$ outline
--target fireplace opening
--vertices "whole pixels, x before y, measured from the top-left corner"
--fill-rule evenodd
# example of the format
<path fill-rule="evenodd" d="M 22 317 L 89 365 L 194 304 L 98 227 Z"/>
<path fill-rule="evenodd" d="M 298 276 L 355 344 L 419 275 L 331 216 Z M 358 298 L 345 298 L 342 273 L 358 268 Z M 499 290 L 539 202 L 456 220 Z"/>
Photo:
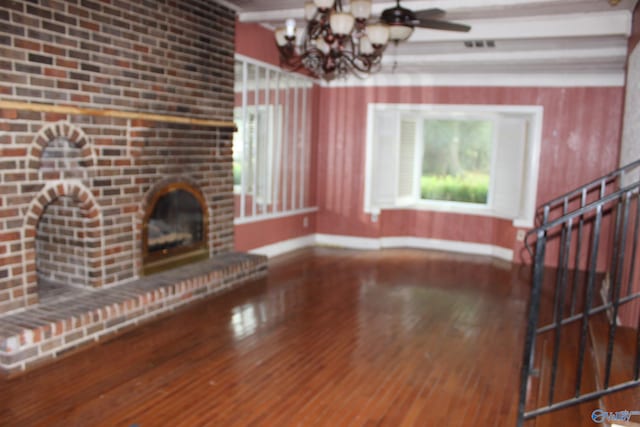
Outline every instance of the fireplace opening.
<path fill-rule="evenodd" d="M 207 234 L 207 209 L 201 194 L 186 183 L 170 184 L 155 194 L 151 200 L 145 218 L 143 226 L 143 274 L 150 274 L 200 260 L 207 259 L 209 255 L 206 238 Z"/>

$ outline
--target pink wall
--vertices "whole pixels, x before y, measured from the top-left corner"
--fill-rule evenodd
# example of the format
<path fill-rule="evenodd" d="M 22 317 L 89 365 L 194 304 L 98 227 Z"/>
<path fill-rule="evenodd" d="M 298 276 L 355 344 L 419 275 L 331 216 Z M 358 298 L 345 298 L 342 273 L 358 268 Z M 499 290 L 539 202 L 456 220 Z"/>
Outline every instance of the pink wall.
<path fill-rule="evenodd" d="M 236 53 L 241 54 L 272 65 L 279 66 L 279 53 L 275 43 L 273 32 L 265 28 L 258 24 L 250 23 L 242 23 L 236 20 L 235 35 Z"/>
<path fill-rule="evenodd" d="M 385 210 L 376 223 L 363 213 L 366 123 L 367 104 L 371 102 L 450 104 L 540 105 L 544 107 L 543 138 L 537 199 L 541 203 L 617 167 L 624 89 L 616 87 L 584 88 L 436 87 L 383 87 L 315 88 L 313 97 L 312 159 L 310 169 L 312 184 L 310 195 L 320 208 L 317 218 L 308 228 L 302 229 L 285 220 L 271 221 L 264 237 L 259 231 L 261 223 L 236 226 L 237 248 L 245 250 L 315 232 L 366 237 L 411 236 L 489 244 L 515 250 L 515 261 L 528 261 L 527 257 L 521 258 L 522 245 L 515 240 L 516 231 L 510 221 L 479 216 L 408 210 Z M 272 33 L 259 25 L 237 22 L 236 27 L 236 52 L 277 66 L 279 60 Z"/>
<path fill-rule="evenodd" d="M 424 211 L 386 210 L 375 224 L 363 210 L 364 194 L 367 104 L 372 102 L 430 104 L 539 105 L 544 107 L 543 130 L 537 200 L 543 202 L 616 168 L 618 161 L 624 88 L 619 87 L 543 88 L 479 87 L 353 87 L 349 88 L 321 88 L 320 101 L 318 144 L 318 233 L 371 237 L 402 235 L 492 244 L 516 251 L 515 262 L 520 261 L 521 244 L 515 241 L 515 231 L 510 222 L 491 218 Z"/>
<path fill-rule="evenodd" d="M 271 244 L 315 233 L 316 223 L 316 213 L 308 213 L 281 218 L 267 220 L 239 225 L 235 226 L 235 247 L 237 251 L 246 251 Z M 304 225 L 304 217 L 308 218 L 308 224 L 306 228 Z"/>
<path fill-rule="evenodd" d="M 386 210 L 382 212 L 380 219 L 380 233 L 381 237 L 408 236 L 475 243 L 492 244 L 505 247 L 510 247 L 511 243 L 515 238 L 515 230 L 511 225 L 511 221 L 507 220 L 473 215 L 452 214 L 444 212 L 429 212 L 409 209 L 407 210 Z M 452 219 L 457 226 L 451 227 Z"/>

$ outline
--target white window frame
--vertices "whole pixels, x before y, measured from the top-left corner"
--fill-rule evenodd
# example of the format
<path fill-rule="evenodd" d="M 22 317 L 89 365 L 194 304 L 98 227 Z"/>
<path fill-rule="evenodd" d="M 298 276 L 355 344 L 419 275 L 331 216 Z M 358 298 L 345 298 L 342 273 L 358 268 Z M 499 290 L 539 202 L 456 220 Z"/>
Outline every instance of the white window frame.
<path fill-rule="evenodd" d="M 254 195 L 248 189 L 247 179 L 243 179 L 240 186 L 234 185 L 234 193 L 240 200 L 239 211 L 233 219 L 236 225 L 314 212 L 318 210 L 316 206 L 310 206 L 308 196 L 310 178 L 308 165 L 312 154 L 311 140 L 312 132 L 310 97 L 316 80 L 297 73 L 293 73 L 255 59 L 239 54 L 235 54 L 235 65 L 241 73 L 236 80 L 234 88 L 235 97 L 241 97 L 240 105 L 234 107 L 242 110 L 243 127 L 247 122 L 246 111 L 253 112 L 268 105 L 274 107 L 269 118 L 274 130 L 268 136 L 274 140 L 269 145 L 268 180 L 267 197 L 252 197 L 249 205 L 246 195 Z M 248 94 L 250 90 L 264 91 L 264 101 L 257 104 L 248 102 Z M 246 156 L 242 156 L 243 171 L 250 167 L 250 163 Z M 263 77 L 255 78 L 256 68 L 265 73 Z M 256 189 L 256 174 L 251 178 L 251 187 Z M 247 152 L 248 141 L 244 136 L 243 152 Z M 249 76 L 249 67 L 253 67 L 253 76 Z M 276 92 L 271 94 L 269 88 Z M 291 125 L 292 132 L 287 131 Z"/>
<path fill-rule="evenodd" d="M 403 104 L 369 103 L 367 114 L 367 124 L 365 172 L 364 212 L 376 216 L 380 213 L 380 208 L 371 205 L 372 190 L 371 186 L 373 171 L 374 118 L 377 111 L 388 111 L 399 112 L 401 116 L 438 117 L 438 115 L 452 119 L 457 115 L 461 117 L 497 117 L 501 115 L 519 115 L 528 120 L 527 141 L 525 159 L 526 174 L 523 182 L 520 214 L 516 218 L 512 218 L 514 227 L 527 228 L 534 226 L 542 134 L 543 116 L 543 107 L 535 105 L 455 105 L 433 104 Z M 502 218 L 488 205 L 458 202 L 422 200 L 418 197 L 416 202 L 410 205 L 402 204 L 381 209 L 409 209 L 477 215 Z M 494 152 L 492 156 L 492 181 L 496 157 Z M 497 149 L 494 131 L 494 151 Z M 491 180 L 490 187 L 494 186 Z M 491 190 L 488 197 L 491 198 Z"/>
<path fill-rule="evenodd" d="M 242 145 L 243 155 L 241 162 L 243 166 L 241 182 L 239 185 L 234 184 L 234 194 L 242 194 L 242 182 L 245 181 L 245 194 L 255 197 L 258 204 L 270 205 L 273 200 L 273 189 L 275 150 L 275 146 L 276 132 L 282 128 L 282 106 L 260 104 L 248 107 L 245 115 L 244 107 L 240 106 L 234 107 L 234 121 L 237 119 L 240 123 L 237 135 L 243 139 L 238 142 Z M 244 139 L 250 137 L 243 133 L 249 128 L 249 124 L 245 124 L 243 120 L 248 118 L 249 114 L 257 114 L 259 116 L 263 115 L 267 120 L 266 129 L 267 132 L 266 139 L 262 138 L 259 131 L 259 120 L 255 125 L 255 130 L 254 141 L 249 142 Z M 266 170 L 265 175 L 266 183 L 261 191 L 257 191 L 254 187 L 254 173 L 258 173 L 258 164 L 261 164 Z M 244 150 L 247 146 L 255 144 L 266 143 L 267 146 L 261 151 L 254 147 L 256 151 L 255 156 L 256 166 L 251 165 L 251 158 L 245 158 Z M 265 159 L 259 153 L 264 153 Z M 245 171 L 245 166 L 248 166 Z"/>

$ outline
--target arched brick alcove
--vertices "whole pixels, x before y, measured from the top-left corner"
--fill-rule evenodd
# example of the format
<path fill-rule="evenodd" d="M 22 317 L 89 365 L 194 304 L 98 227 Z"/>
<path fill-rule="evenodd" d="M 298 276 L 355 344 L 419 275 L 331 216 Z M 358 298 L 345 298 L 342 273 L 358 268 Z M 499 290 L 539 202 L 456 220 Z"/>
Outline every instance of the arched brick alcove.
<path fill-rule="evenodd" d="M 96 158 L 92 144 L 83 130 L 67 121 L 58 121 L 46 125 L 38 132 L 29 146 L 27 155 L 28 161 L 27 165 L 29 169 L 37 171 L 37 180 L 84 179 L 89 178 L 89 172 L 96 162 Z"/>
<path fill-rule="evenodd" d="M 26 270 L 25 286 L 27 294 L 35 294 L 41 291 L 40 285 L 47 284 L 101 287 L 103 283 L 103 221 L 101 211 L 92 194 L 81 182 L 68 180 L 48 184 L 33 200 L 25 217 L 23 241 Z"/>

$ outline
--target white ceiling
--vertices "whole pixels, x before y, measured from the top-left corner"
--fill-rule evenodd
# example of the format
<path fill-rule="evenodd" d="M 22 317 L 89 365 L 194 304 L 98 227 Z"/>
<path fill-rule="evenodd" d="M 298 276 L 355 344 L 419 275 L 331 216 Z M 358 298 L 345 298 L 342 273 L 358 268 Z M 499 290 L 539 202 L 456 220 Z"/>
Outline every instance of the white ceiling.
<path fill-rule="evenodd" d="M 472 25 L 470 33 L 460 33 L 417 28 L 409 40 L 397 46 L 389 46 L 385 54 L 385 71 L 390 72 L 395 64 L 395 72 L 401 74 L 437 74 L 530 73 L 592 74 L 623 77 L 627 51 L 627 40 L 631 30 L 632 14 L 637 0 L 621 0 L 613 7 L 614 0 L 403 0 L 401 6 L 414 10 L 419 10 L 437 7 L 447 11 L 445 19 Z M 282 25 L 285 18 L 293 17 L 303 24 L 303 0 L 225 0 L 236 7 L 240 21 L 260 23 L 270 28 Z M 373 16 L 378 16 L 382 10 L 394 6 L 395 2 L 374 0 Z M 495 47 L 476 47 L 477 42 L 495 41 Z M 466 47 L 464 42 L 472 42 L 473 47 Z"/>

